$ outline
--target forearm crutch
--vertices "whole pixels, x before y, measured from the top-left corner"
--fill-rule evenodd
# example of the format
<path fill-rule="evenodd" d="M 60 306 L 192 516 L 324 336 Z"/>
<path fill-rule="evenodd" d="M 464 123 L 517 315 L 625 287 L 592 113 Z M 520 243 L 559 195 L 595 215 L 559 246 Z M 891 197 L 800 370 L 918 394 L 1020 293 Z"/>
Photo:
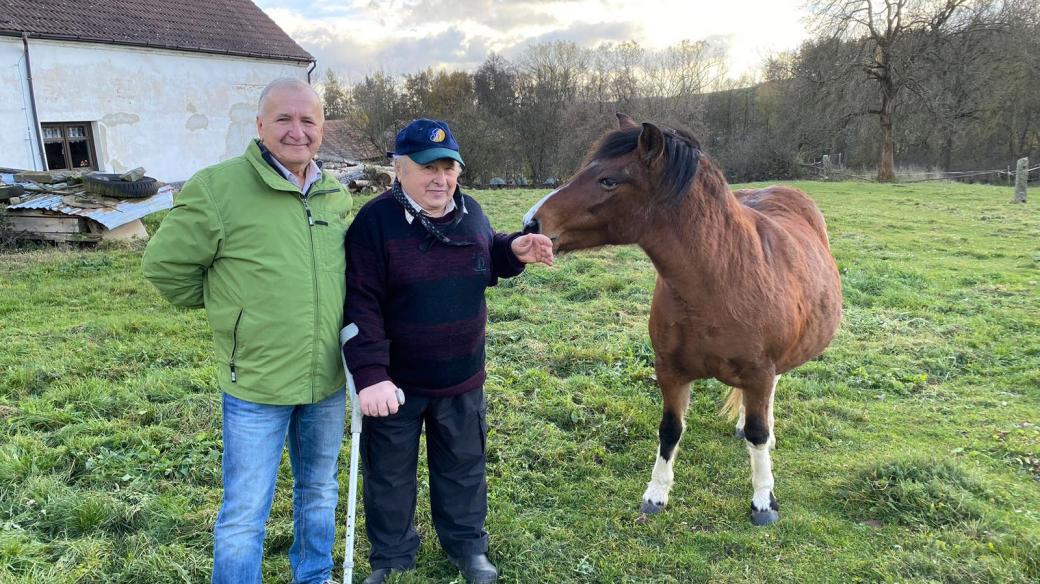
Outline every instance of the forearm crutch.
<path fill-rule="evenodd" d="M 340 332 L 341 350 L 341 355 L 347 382 L 347 392 L 351 406 L 351 420 L 350 424 L 351 444 L 348 490 L 348 514 L 346 528 L 346 543 L 343 567 L 343 584 L 352 584 L 354 564 L 354 541 L 356 521 L 357 477 L 358 472 L 360 449 L 360 436 L 362 428 L 362 416 L 356 388 L 353 379 L 346 362 L 344 351 L 346 343 L 358 334 L 358 328 L 356 324 L 352 323 L 344 327 Z M 397 388 L 397 398 L 400 405 L 405 404 L 405 398 L 402 390 Z"/>

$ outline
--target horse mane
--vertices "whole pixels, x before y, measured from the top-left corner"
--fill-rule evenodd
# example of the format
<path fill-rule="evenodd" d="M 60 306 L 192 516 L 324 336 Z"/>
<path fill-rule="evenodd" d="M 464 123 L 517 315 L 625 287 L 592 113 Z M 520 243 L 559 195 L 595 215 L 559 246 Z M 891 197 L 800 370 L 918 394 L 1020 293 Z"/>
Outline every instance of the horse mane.
<path fill-rule="evenodd" d="M 660 175 L 657 194 L 664 203 L 677 204 L 683 200 L 690 189 L 698 169 L 700 158 L 700 144 L 688 131 L 661 126 L 660 128 L 665 138 L 664 167 Z M 587 162 L 594 159 L 612 159 L 628 154 L 636 149 L 642 128 L 638 126 L 611 131 L 601 138 Z"/>

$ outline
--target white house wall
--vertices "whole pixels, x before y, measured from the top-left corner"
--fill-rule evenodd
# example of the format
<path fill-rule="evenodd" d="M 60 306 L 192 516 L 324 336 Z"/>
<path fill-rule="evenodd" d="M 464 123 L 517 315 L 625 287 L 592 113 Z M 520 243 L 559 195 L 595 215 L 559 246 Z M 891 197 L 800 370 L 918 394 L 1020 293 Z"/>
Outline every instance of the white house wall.
<path fill-rule="evenodd" d="M 33 127 L 31 110 L 29 106 L 28 89 L 22 40 L 9 37 L 0 37 L 0 167 L 27 168 L 37 168 L 41 165 L 39 149 Z"/>
<path fill-rule="evenodd" d="M 185 180 L 199 169 L 242 153 L 249 140 L 255 137 L 256 105 L 260 90 L 271 80 L 280 77 L 306 78 L 307 64 L 129 47 L 30 39 L 30 56 L 39 122 L 92 122 L 100 169 L 118 173 L 143 165 L 150 175 L 165 181 Z M 28 167 L 25 147 L 0 135 L 0 166 Z M 7 74 L 4 70 L 4 109 L 0 111 L 0 125 L 7 126 L 7 120 L 15 121 L 14 110 L 24 117 L 19 107 L 7 112 Z M 1 45 L 0 58 L 7 57 L 6 45 Z"/>

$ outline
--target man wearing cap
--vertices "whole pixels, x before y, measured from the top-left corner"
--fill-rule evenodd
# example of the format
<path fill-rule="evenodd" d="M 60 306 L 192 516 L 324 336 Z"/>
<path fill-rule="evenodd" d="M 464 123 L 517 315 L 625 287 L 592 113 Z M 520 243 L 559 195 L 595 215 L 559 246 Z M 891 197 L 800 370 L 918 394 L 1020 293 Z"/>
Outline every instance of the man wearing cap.
<path fill-rule="evenodd" d="M 484 291 L 500 278 L 516 276 L 532 261 L 553 265 L 552 243 L 545 235 L 495 234 L 479 204 L 456 185 L 464 162 L 447 123 L 418 118 L 398 133 L 393 154 L 397 179 L 390 189 L 361 208 L 347 233 L 347 289 L 345 319 L 358 325 L 360 333 L 343 348 L 354 378 L 364 419 L 361 443 L 366 527 L 371 546 L 370 563 L 373 570 L 365 584 L 381 584 L 393 570 L 413 569 L 420 542 L 414 526 L 420 432 L 425 424 L 432 517 L 441 545 L 469 583 L 496 582 L 498 571 L 488 558 L 488 534 L 483 528 L 487 512 L 487 487 L 485 475 L 486 406 L 484 397 L 486 305 Z M 396 389 L 401 388 L 408 398 L 399 408 Z"/>

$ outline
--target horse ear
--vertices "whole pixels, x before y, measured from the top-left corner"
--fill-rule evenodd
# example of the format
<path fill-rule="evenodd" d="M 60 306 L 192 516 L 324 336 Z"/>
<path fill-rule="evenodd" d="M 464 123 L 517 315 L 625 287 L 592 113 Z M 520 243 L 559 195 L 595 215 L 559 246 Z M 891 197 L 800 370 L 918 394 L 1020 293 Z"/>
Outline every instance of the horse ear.
<path fill-rule="evenodd" d="M 618 129 L 623 129 L 637 127 L 638 125 L 636 121 L 632 118 L 626 114 L 619 112 L 615 114 L 617 117 Z"/>
<path fill-rule="evenodd" d="M 660 129 L 653 124 L 644 121 L 638 140 L 638 150 L 640 158 L 646 165 L 651 166 L 663 155 L 665 147 L 665 139 Z"/>

